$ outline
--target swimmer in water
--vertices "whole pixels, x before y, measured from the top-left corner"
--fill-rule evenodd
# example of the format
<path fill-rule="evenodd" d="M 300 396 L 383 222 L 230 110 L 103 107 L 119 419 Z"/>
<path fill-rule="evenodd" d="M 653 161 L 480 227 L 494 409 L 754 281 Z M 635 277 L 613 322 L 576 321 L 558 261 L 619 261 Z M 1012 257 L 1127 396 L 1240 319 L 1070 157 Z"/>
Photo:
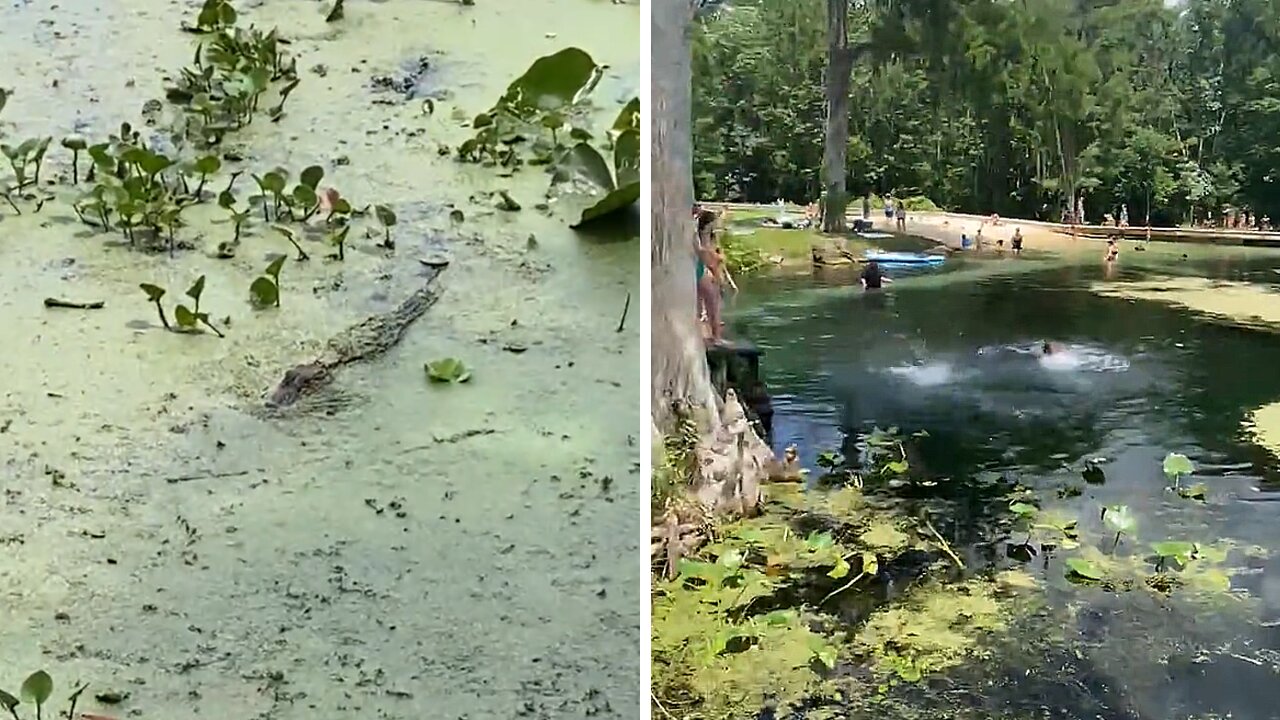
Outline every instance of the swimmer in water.
<path fill-rule="evenodd" d="M 1063 348 L 1060 344 L 1046 340 L 1042 344 L 1040 349 L 1042 356 L 1049 356 L 1062 352 Z"/>
<path fill-rule="evenodd" d="M 1104 261 L 1107 263 L 1112 263 L 1118 259 L 1119 252 L 1119 248 L 1116 240 L 1113 238 L 1107 241 L 1107 249 Z"/>

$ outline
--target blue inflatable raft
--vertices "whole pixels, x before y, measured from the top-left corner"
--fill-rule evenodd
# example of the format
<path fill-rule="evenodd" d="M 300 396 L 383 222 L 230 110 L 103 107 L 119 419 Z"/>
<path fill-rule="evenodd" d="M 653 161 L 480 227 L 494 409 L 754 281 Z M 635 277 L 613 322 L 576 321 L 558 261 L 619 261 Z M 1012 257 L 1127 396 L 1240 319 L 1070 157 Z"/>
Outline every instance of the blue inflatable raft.
<path fill-rule="evenodd" d="M 882 264 L 917 265 L 931 265 L 944 263 L 945 256 L 917 253 L 883 252 L 877 251 L 867 251 L 865 255 L 867 261 L 873 261 Z"/>

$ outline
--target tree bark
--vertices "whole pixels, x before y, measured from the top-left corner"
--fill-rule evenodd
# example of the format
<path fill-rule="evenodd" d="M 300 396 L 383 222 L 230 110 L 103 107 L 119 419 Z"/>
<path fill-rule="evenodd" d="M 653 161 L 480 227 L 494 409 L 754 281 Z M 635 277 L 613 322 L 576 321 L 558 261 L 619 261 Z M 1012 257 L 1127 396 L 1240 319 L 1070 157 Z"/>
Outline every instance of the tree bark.
<path fill-rule="evenodd" d="M 845 212 L 848 202 L 846 186 L 846 158 L 849 135 L 849 114 L 851 75 L 853 59 L 848 40 L 848 0 L 828 0 L 828 61 L 825 80 L 826 102 L 825 140 L 822 171 L 824 195 L 822 214 L 823 231 L 829 233 L 842 233 L 846 232 Z"/>
<path fill-rule="evenodd" d="M 694 243 L 691 128 L 691 31 L 696 3 L 689 0 L 655 0 L 651 7 L 651 206 L 652 228 L 651 280 L 651 395 L 652 429 L 656 449 L 665 435 L 676 432 L 683 417 L 696 423 L 699 436 L 695 477 L 687 478 L 689 494 L 707 511 L 752 514 L 760 500 L 760 487 L 774 464 L 772 452 L 754 432 L 733 392 L 721 401 L 712 385 L 697 313 Z"/>

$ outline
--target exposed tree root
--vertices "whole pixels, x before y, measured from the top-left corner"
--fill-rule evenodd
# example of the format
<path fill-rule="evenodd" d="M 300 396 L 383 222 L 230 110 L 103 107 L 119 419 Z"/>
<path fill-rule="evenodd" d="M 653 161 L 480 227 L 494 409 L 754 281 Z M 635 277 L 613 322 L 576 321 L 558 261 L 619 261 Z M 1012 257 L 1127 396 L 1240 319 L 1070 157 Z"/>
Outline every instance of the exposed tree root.
<path fill-rule="evenodd" d="M 399 342 L 407 328 L 420 317 L 435 303 L 439 296 L 434 284 L 443 271 L 444 267 L 432 267 L 427 270 L 422 286 L 395 308 L 387 312 L 372 316 L 331 338 L 315 360 L 290 368 L 280 382 L 269 395 L 266 403 L 269 408 L 280 408 L 292 405 L 305 395 L 312 394 L 331 383 L 338 368 L 351 363 L 371 360 L 383 354 Z"/>

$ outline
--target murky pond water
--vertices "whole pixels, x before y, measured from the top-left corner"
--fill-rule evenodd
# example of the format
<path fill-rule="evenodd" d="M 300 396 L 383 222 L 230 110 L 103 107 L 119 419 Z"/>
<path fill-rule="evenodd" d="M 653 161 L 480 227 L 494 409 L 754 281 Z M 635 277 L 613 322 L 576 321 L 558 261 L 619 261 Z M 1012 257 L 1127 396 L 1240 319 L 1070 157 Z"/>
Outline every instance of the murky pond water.
<path fill-rule="evenodd" d="M 898 274 L 887 292 L 874 296 L 850 289 L 856 275 L 832 270 L 811 278 L 761 278 L 747 284 L 733 303 L 731 333 L 765 348 L 764 368 L 774 400 L 774 446 L 796 445 L 809 468 L 826 449 L 856 457 L 855 439 L 875 427 L 928 432 L 909 441 L 912 481 L 867 490 L 931 509 L 972 573 L 1017 566 L 1030 570 L 1037 582 L 1008 632 L 988 639 L 991 656 L 921 688 L 918 702 L 979 717 L 1141 718 L 1276 717 L 1275 673 L 1280 672 L 1280 575 L 1271 551 L 1280 544 L 1274 460 L 1257 442 L 1268 414 L 1254 412 L 1280 400 L 1280 333 L 1268 321 L 1280 287 L 1280 252 L 1239 248 L 1194 248 L 1154 244 L 1145 252 L 1126 251 L 1123 265 L 1105 268 L 1098 244 L 1060 256 L 952 259 L 940 270 Z M 1027 562 L 1009 556 L 1022 534 L 1010 529 L 1008 492 L 1016 483 L 1028 488 L 1043 514 L 1078 523 L 1080 549 L 1062 548 Z M 1204 553 L 1178 576 L 1182 585 L 1163 593 L 1144 586 L 1153 573 L 1151 543 L 1171 539 L 1199 543 Z M 1163 473 L 1162 460 L 1170 451 L 1190 455 L 1198 470 L 1179 484 L 1205 484 L 1204 503 L 1178 496 Z M 1066 580 L 1063 561 L 1071 556 L 1108 566 L 1127 581 L 1082 586 Z M 1137 527 L 1114 548 L 1114 529 L 1100 517 L 1103 506 L 1130 507 Z M 1058 352 L 1043 358 L 1037 351 L 1045 340 L 1059 345 Z M 1082 477 L 1092 462 L 1105 479 Z"/>
<path fill-rule="evenodd" d="M 462 4 L 424 0 L 348 3 L 344 22 L 326 25 L 327 4 L 289 0 L 239 5 L 244 21 L 282 29 L 303 79 L 280 123 L 257 120 L 233 140 L 247 171 L 318 164 L 355 203 L 387 203 L 400 215 L 394 254 L 362 235 L 350 242 L 347 260 L 286 264 L 279 311 L 252 312 L 247 286 L 286 245 L 265 227 L 251 225 L 237 258 L 214 259 L 213 248 L 233 232 L 213 208 L 198 208 L 185 238 L 196 246 L 171 258 L 134 251 L 79 225 L 62 195 L 39 214 L 0 212 L 0 331 L 10 344 L 0 361 L 0 456 L 4 462 L 4 497 L 0 501 L 1 688 L 13 691 L 30 670 L 46 668 L 64 692 L 78 679 L 92 685 L 79 708 L 112 716 L 282 718 L 360 714 L 371 717 L 634 717 L 638 714 L 637 435 L 638 302 L 623 332 L 616 331 L 626 296 L 638 297 L 639 251 L 634 223 L 593 238 L 571 232 L 566 218 L 533 210 L 548 181 L 536 170 L 506 177 L 438 155 L 470 134 L 460 121 L 486 109 L 535 58 L 576 44 L 610 67 L 595 94 L 600 124 L 609 123 L 638 87 L 638 7 L 584 0 Z M 78 131 L 93 141 L 138 118 L 144 101 L 162 96 L 161 78 L 188 63 L 196 41 L 178 30 L 199 4 L 71 1 L 52 5 L 20 2 L 0 5 L 0 44 L 10 69 L 0 84 L 15 90 L 1 118 L 6 138 Z M 258 414 L 264 392 L 341 328 L 395 304 L 417 286 L 426 254 L 449 256 L 441 299 L 386 357 L 341 371 L 326 410 L 273 418 Z M 209 277 L 203 306 L 232 320 L 225 339 L 162 332 L 137 284 L 151 281 L 178 291 L 201 273 Z M 442 357 L 459 357 L 474 373 L 465 386 L 429 388 L 422 365 Z M 430 66 L 410 100 L 379 85 L 375 78 L 422 66 Z M 99 311 L 50 311 L 40 305 L 43 297 L 106 301 Z M 527 209 L 502 213 L 476 194 L 507 188 Z M 45 175 L 69 174 L 70 158 L 55 142 Z M 127 696 L 123 705 L 105 705 L 88 697 L 106 691 Z M 437 98 L 433 115 L 423 114 L 421 95 Z M 460 226 L 448 218 L 454 206 L 467 214 Z"/>

